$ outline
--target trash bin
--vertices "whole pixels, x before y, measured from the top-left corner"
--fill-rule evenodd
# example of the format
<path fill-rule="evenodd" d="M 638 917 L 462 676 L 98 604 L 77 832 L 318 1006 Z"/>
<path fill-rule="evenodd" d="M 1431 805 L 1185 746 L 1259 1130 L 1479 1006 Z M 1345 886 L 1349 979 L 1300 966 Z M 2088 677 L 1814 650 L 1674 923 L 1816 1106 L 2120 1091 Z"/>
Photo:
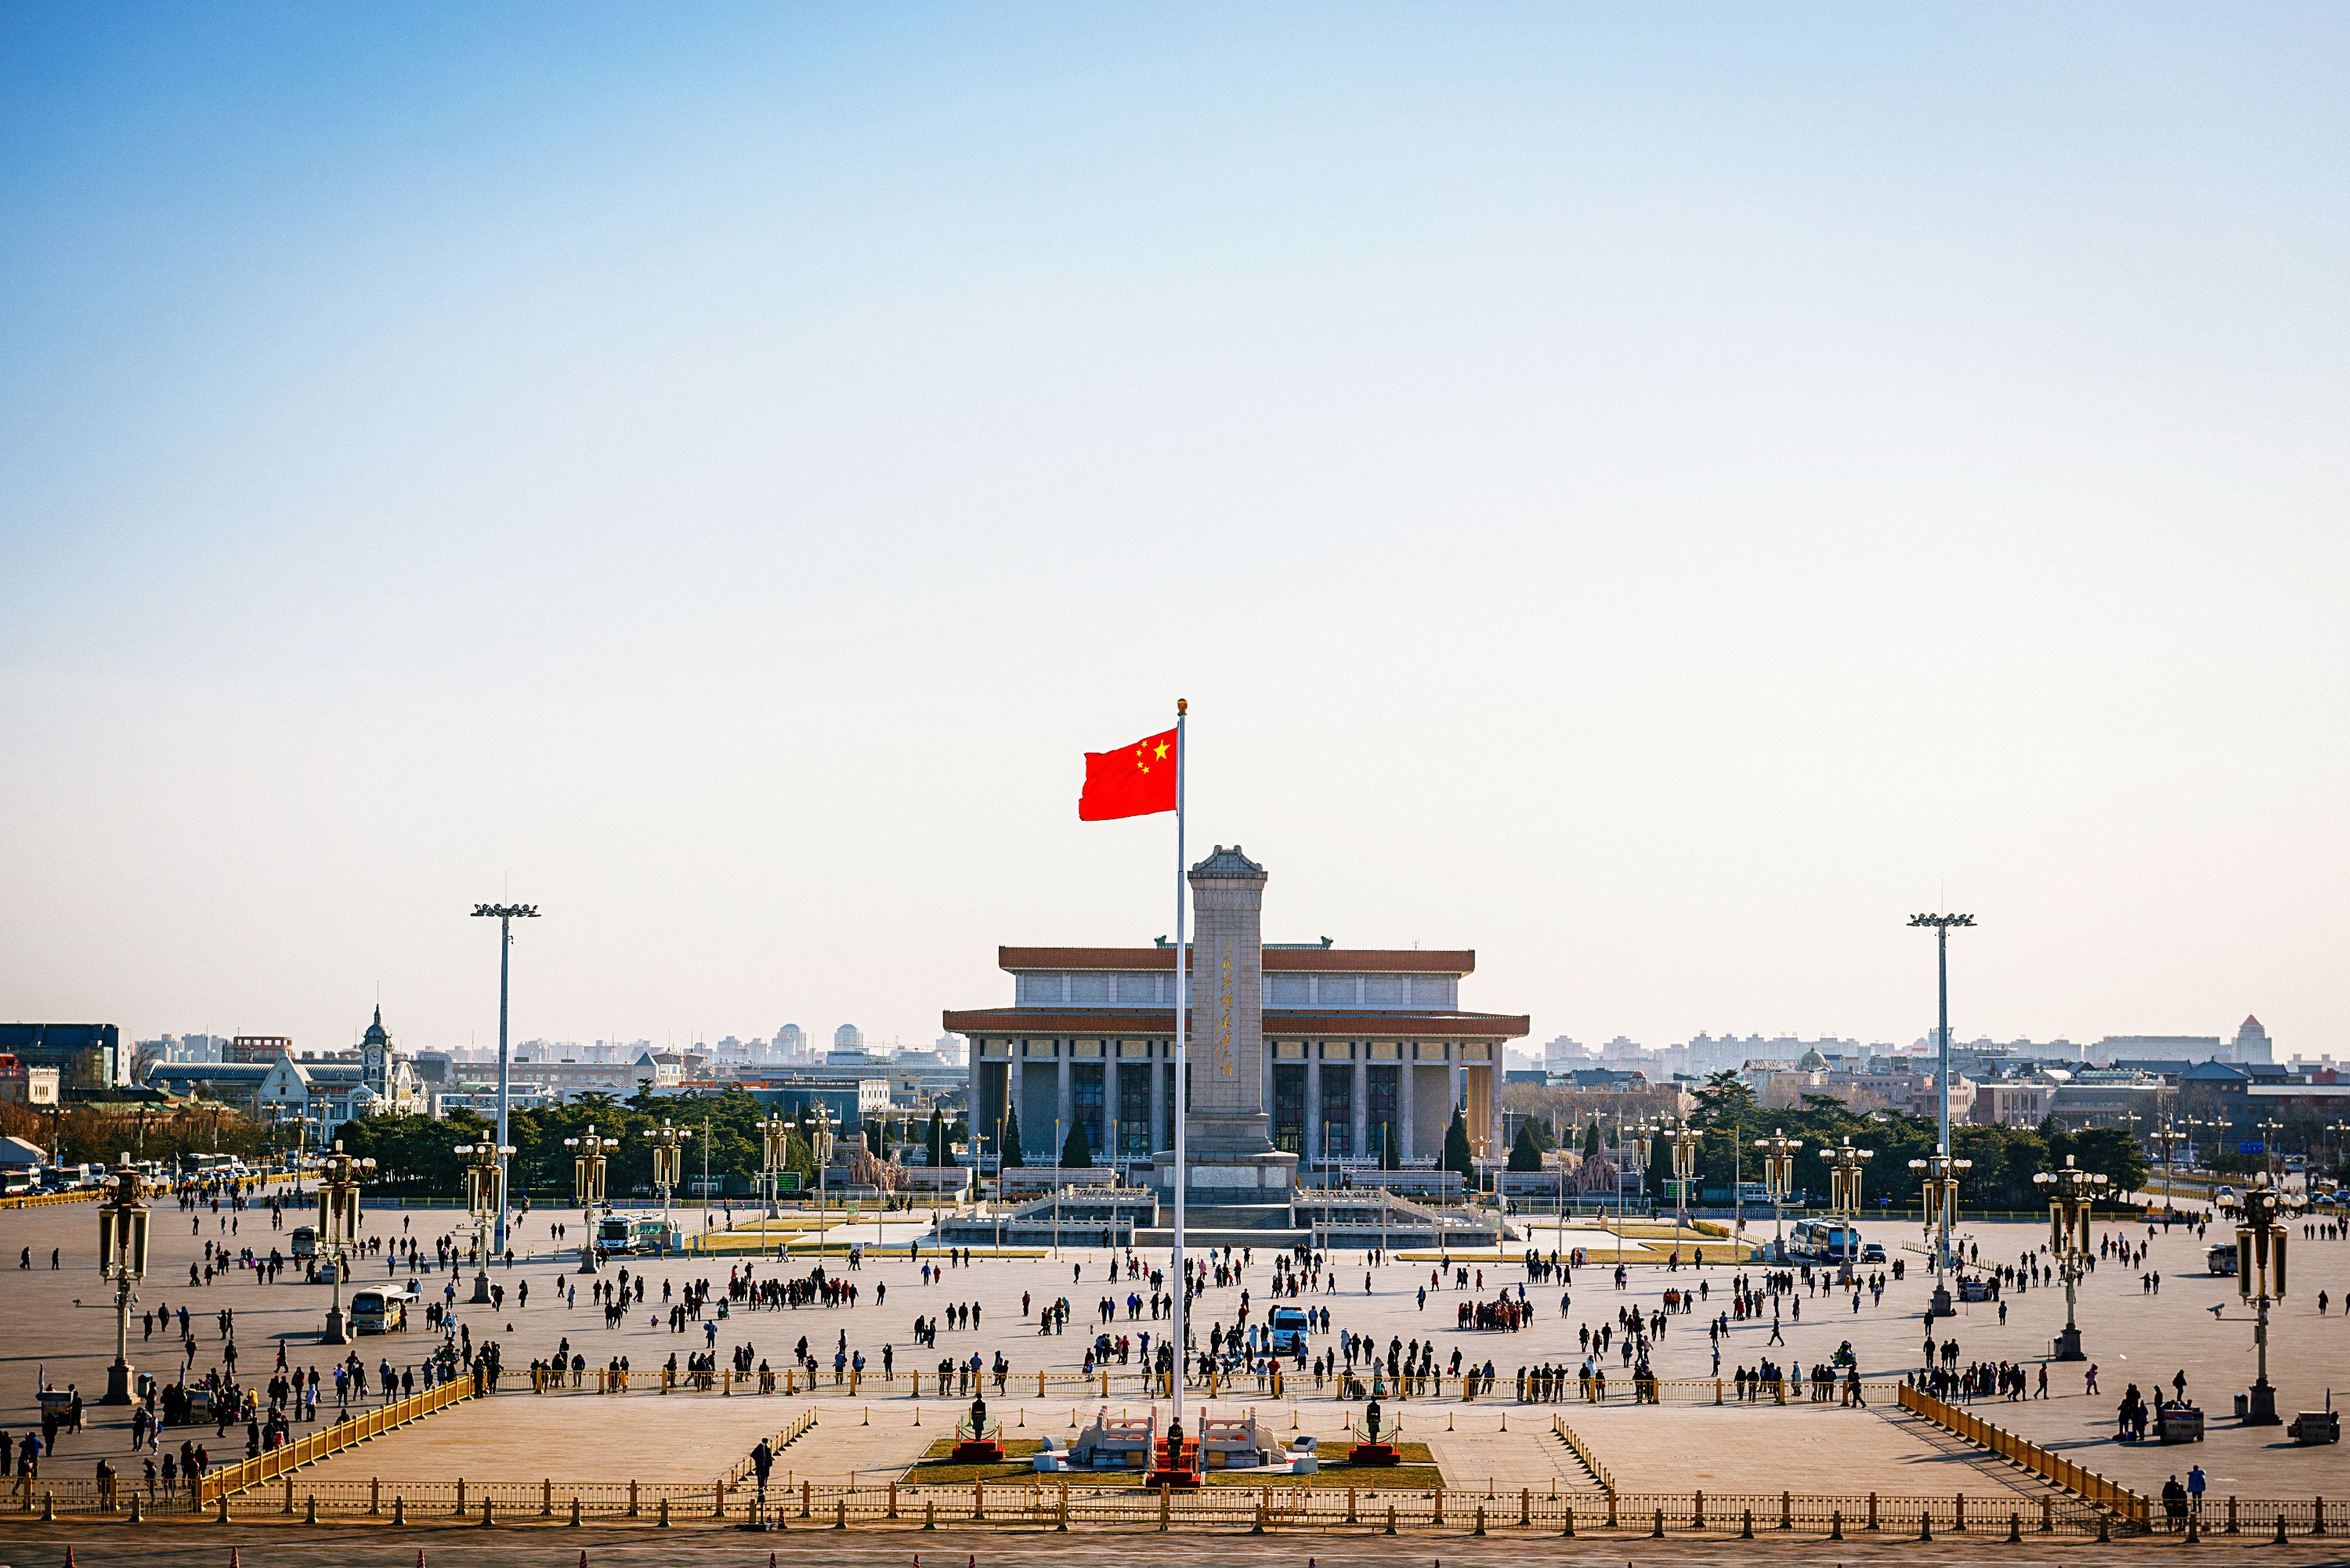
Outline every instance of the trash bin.
<path fill-rule="evenodd" d="M 2249 1415 L 2249 1393 L 2240 1392 L 2233 1397 L 2233 1412 L 2236 1418 L 2244 1420 Z"/>

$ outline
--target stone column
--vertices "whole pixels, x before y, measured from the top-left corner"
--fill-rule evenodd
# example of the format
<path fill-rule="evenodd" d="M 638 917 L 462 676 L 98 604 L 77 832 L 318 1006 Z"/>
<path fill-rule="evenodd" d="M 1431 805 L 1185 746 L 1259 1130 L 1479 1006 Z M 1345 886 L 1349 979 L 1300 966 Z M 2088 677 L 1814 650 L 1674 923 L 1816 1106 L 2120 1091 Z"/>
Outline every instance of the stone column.
<path fill-rule="evenodd" d="M 1399 1160 L 1409 1160 L 1417 1157 L 1417 1075 L 1419 1069 L 1414 1054 L 1414 1047 L 1408 1042 L 1399 1046 L 1401 1059 L 1399 1070 L 1398 1156 Z"/>
<path fill-rule="evenodd" d="M 1353 1092 L 1350 1106 L 1351 1134 L 1350 1145 L 1355 1156 L 1359 1157 L 1371 1152 L 1367 1145 L 1367 1063 L 1359 1054 L 1364 1048 L 1359 1042 L 1353 1047 L 1357 1054 L 1351 1063 Z"/>
<path fill-rule="evenodd" d="M 1064 1054 L 1058 1056 L 1056 1115 L 1059 1122 L 1056 1137 L 1065 1141 L 1074 1123 L 1073 1064 L 1070 1055 Z M 1052 1158 L 1057 1162 L 1062 1143 L 1055 1142 Z M 1065 1041 L 1058 1044 L 1074 1049 L 1074 1043 Z"/>
<path fill-rule="evenodd" d="M 1171 1129 L 1166 1116 L 1166 1098 L 1168 1059 L 1162 1053 L 1172 1049 L 1170 1045 L 1157 1045 L 1149 1065 L 1150 1075 L 1150 1147 L 1153 1153 L 1171 1148 Z"/>
<path fill-rule="evenodd" d="M 1008 1061 L 1006 1088 L 1007 1110 L 1006 1119 L 1007 1125 L 1014 1116 L 1025 1111 L 1021 1102 L 1024 1083 L 1024 1062 L 1025 1040 L 1015 1039 L 1010 1042 L 1011 1054 Z M 1024 1145 L 1025 1127 L 1017 1129 Z M 1001 1159 L 1003 1151 L 999 1149 L 999 1171 L 1003 1168 Z"/>
<path fill-rule="evenodd" d="M 1323 1158 L 1322 1096 L 1320 1080 L 1322 1041 L 1310 1039 L 1306 1044 L 1305 1149 L 1309 1165 Z"/>

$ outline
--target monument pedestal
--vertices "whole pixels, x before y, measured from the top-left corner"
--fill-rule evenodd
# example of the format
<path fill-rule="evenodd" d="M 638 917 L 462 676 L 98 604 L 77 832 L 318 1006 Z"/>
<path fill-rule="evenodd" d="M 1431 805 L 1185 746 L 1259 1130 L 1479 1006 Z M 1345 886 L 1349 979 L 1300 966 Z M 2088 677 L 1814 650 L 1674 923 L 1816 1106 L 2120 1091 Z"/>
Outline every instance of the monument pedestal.
<path fill-rule="evenodd" d="M 1391 1467 L 1399 1464 L 1399 1454 L 1392 1445 L 1383 1442 L 1366 1442 L 1354 1445 L 1347 1462 L 1356 1467 Z"/>

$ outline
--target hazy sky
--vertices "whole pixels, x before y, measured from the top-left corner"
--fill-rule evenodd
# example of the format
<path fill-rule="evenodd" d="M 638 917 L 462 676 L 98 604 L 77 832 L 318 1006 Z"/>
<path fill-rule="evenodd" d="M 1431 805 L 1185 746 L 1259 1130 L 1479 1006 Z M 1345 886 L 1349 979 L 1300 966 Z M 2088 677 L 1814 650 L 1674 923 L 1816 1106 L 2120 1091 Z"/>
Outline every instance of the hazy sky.
<path fill-rule="evenodd" d="M 2288 1053 L 2347 1047 L 2350 577 L 2350 11 L 2339 6 L 431 6 L 10 5 L 0 23 L 0 1015 L 348 1042 L 376 1000 L 411 1046 L 495 1038 L 496 944 L 470 905 L 505 895 L 544 909 L 516 947 L 517 1036 L 689 1038 L 858 1022 L 872 1038 L 931 1039 L 942 1007 L 1008 1003 L 996 943 L 1147 941 L 1173 923 L 1170 822 L 1077 823 L 1080 753 L 1135 740 L 1193 702 L 1193 846 L 1238 841 L 1270 867 L 1269 937 L 1477 949 L 1465 1006 L 1532 1013 L 1537 1038 L 1794 1031 L 1908 1041 L 1931 1025 L 1931 942 L 1903 921 L 1944 899 L 1982 921 L 1957 944 L 1960 1035 L 2225 1031 L 2257 1011 Z"/>

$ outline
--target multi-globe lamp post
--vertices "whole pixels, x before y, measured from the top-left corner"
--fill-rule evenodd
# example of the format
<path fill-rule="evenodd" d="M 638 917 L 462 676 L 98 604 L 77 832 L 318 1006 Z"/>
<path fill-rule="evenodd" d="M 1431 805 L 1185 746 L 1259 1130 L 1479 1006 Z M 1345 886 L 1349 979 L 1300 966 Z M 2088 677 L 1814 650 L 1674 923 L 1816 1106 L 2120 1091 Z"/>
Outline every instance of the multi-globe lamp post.
<path fill-rule="evenodd" d="M 1939 1152 L 1929 1158 L 1909 1161 L 1909 1168 L 1921 1176 L 1925 1231 L 1933 1243 L 1935 1284 L 1929 1303 L 1929 1318 L 1951 1315 L 1953 1304 L 1947 1274 L 1953 1266 L 1951 1232 L 1957 1215 L 1959 1178 L 1971 1168 L 1971 1161 Z"/>
<path fill-rule="evenodd" d="M 1874 1158 L 1874 1150 L 1854 1147 L 1847 1134 L 1839 1144 L 1823 1146 L 1817 1152 L 1830 1163 L 1830 1209 L 1833 1216 L 1853 1221 L 1856 1225 L 1862 1212 L 1862 1190 L 1866 1165 Z M 1856 1244 L 1854 1258 L 1838 1258 L 1840 1279 L 1848 1276 L 1858 1250 Z"/>
<path fill-rule="evenodd" d="M 1783 1262 L 1783 1206 L 1793 1189 L 1794 1157 L 1804 1146 L 1801 1140 L 1788 1138 L 1782 1129 L 1775 1129 L 1770 1137 L 1754 1139 L 1754 1147 L 1763 1154 L 1766 1187 L 1773 1208 L 1774 1222 L 1773 1262 Z"/>
<path fill-rule="evenodd" d="M 600 1137 L 591 1122 L 582 1135 L 564 1139 L 565 1147 L 575 1151 L 575 1203 L 581 1209 L 588 1232 L 581 1249 L 581 1262 L 577 1272 L 591 1275 L 597 1272 L 596 1210 L 606 1201 L 607 1158 L 619 1148 L 618 1137 Z"/>
<path fill-rule="evenodd" d="M 2269 1313 L 2286 1295 L 2287 1226 L 2282 1217 L 2287 1201 L 2264 1170 L 2251 1178 L 2243 1195 L 2241 1218 L 2237 1227 L 2239 1294 L 2254 1307 L 2257 1379 L 2249 1393 L 2246 1421 L 2250 1425 L 2277 1425 L 2275 1392 L 2267 1376 Z"/>
<path fill-rule="evenodd" d="M 781 1172 L 788 1166 L 789 1121 L 778 1112 L 772 1111 L 761 1121 L 762 1147 L 762 1174 L 767 1195 L 765 1216 L 769 1220 L 780 1218 L 779 1195 Z"/>
<path fill-rule="evenodd" d="M 2035 1173 L 2033 1182 L 2049 1192 L 2051 1202 L 2051 1245 L 2059 1261 L 2060 1272 L 2065 1290 L 2067 1322 L 2055 1341 L 2054 1359 L 2061 1361 L 2085 1360 L 2075 1316 L 2076 1286 L 2090 1252 L 2092 1210 L 2096 1195 L 2110 1184 L 2106 1174 L 2079 1168 L 2073 1155 L 2066 1155 L 2064 1165 L 2056 1170 Z"/>
<path fill-rule="evenodd" d="M 456 1146 L 452 1152 L 466 1161 L 464 1175 L 468 1210 L 473 1221 L 476 1273 L 471 1304 L 489 1304 L 493 1300 L 486 1271 L 491 1228 L 503 1197 L 501 1178 L 504 1162 L 515 1150 L 492 1142 Z"/>
<path fill-rule="evenodd" d="M 1698 1177 L 1703 1134 L 1682 1118 L 1674 1120 L 1665 1133 L 1669 1144 L 1675 1188 L 1676 1231 L 1674 1249 L 1678 1251 L 1679 1233 L 1687 1228 L 1690 1189 Z"/>
<path fill-rule="evenodd" d="M 149 1255 L 150 1210 L 142 1200 L 141 1175 L 125 1152 L 109 1176 L 111 1193 L 100 1209 L 100 1271 L 116 1286 L 117 1348 L 102 1405 L 132 1404 L 131 1368 L 128 1361 L 130 1314 L 136 1285 L 147 1271 Z"/>
<path fill-rule="evenodd" d="M 660 1127 L 648 1135 L 652 1149 L 653 1179 L 662 1202 L 662 1245 L 666 1249 L 671 1228 L 671 1207 L 673 1191 L 681 1179 L 683 1146 L 693 1136 L 690 1129 L 675 1127 L 666 1116 Z"/>
<path fill-rule="evenodd" d="M 348 1345 L 350 1337 L 342 1304 L 342 1286 L 349 1270 L 348 1252 L 357 1239 L 359 1219 L 359 1193 L 361 1178 L 377 1168 L 374 1159 L 347 1154 L 339 1138 L 321 1163 L 318 1188 L 320 1241 L 325 1247 L 333 1272 L 333 1293 L 322 1345 Z"/>

